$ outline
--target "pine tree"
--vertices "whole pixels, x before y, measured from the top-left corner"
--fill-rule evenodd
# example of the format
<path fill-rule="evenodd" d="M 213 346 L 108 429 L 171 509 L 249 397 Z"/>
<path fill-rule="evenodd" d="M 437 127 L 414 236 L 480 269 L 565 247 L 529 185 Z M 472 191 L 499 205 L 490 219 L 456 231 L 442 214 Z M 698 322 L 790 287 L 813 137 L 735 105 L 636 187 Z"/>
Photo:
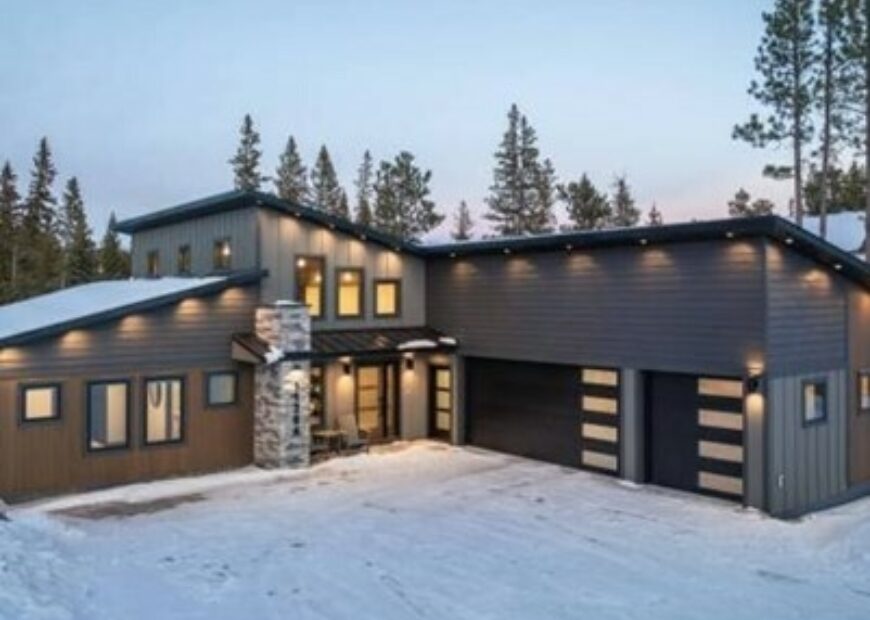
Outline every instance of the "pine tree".
<path fill-rule="evenodd" d="M 20 242 L 17 272 L 18 287 L 21 295 L 26 297 L 55 289 L 59 284 L 62 268 L 62 250 L 58 235 L 58 219 L 55 199 L 52 189 L 56 173 L 47 139 L 43 138 L 34 157 L 29 190 L 24 206 L 18 238 Z"/>
<path fill-rule="evenodd" d="M 728 202 L 728 208 L 729 216 L 734 217 L 751 217 L 765 215 L 770 215 L 774 209 L 774 205 L 770 200 L 762 198 L 751 201 L 751 195 L 744 188 L 740 188 L 735 194 L 734 198 Z"/>
<path fill-rule="evenodd" d="M 372 222 L 372 218 L 371 203 L 373 190 L 372 186 L 373 174 L 373 161 L 369 150 L 366 150 L 363 156 L 363 160 L 358 170 L 358 175 L 355 183 L 357 192 L 357 196 L 355 212 L 355 222 L 364 226 L 370 226 Z"/>
<path fill-rule="evenodd" d="M 870 0 L 849 0 L 846 7 L 847 21 L 847 44 L 845 50 L 848 74 L 853 88 L 848 98 L 851 104 L 856 107 L 853 118 L 860 132 L 854 139 L 854 143 L 864 155 L 864 171 L 870 171 Z M 865 244 L 864 255 L 870 257 L 870 174 L 865 174 L 863 197 L 865 217 Z"/>
<path fill-rule="evenodd" d="M 129 277 L 130 273 L 130 258 L 128 253 L 122 248 L 119 237 L 115 229 L 116 225 L 115 213 L 112 213 L 99 250 L 99 270 L 100 274 L 103 279 L 119 279 Z"/>
<path fill-rule="evenodd" d="M 463 241 L 471 239 L 474 223 L 467 205 L 466 201 L 462 200 L 454 216 L 454 228 L 450 236 L 457 241 Z"/>
<path fill-rule="evenodd" d="M 563 228 L 567 230 L 593 230 L 605 228 L 612 217 L 611 208 L 605 195 L 597 190 L 586 174 L 583 174 L 579 181 L 574 181 L 558 186 L 559 199 L 565 204 L 568 214 L 570 223 Z"/>
<path fill-rule="evenodd" d="M 625 176 L 616 177 L 614 184 L 614 189 L 612 201 L 612 212 L 610 224 L 614 227 L 632 227 L 636 225 L 640 218 L 640 213 L 635 205 L 635 201 L 631 193 L 630 187 Z"/>
<path fill-rule="evenodd" d="M 20 212 L 20 196 L 17 190 L 17 178 L 9 162 L 7 160 L 0 171 L 0 304 L 9 302 L 15 298 L 16 285 L 16 255 L 18 247 L 17 232 L 19 228 Z"/>
<path fill-rule="evenodd" d="M 71 286 L 91 281 L 95 278 L 97 269 L 97 261 L 96 250 L 91 231 L 89 227 L 79 184 L 76 177 L 71 177 L 67 183 L 63 198 L 62 234 L 64 255 L 64 263 L 63 286 Z"/>
<path fill-rule="evenodd" d="M 660 226 L 664 224 L 663 216 L 657 206 L 654 202 L 647 216 L 647 226 Z"/>
<path fill-rule="evenodd" d="M 338 181 L 337 175 L 325 144 L 320 150 L 316 161 L 311 173 L 311 183 L 314 203 L 315 207 L 328 213 L 348 218 L 349 213 L 343 212 L 341 201 L 343 192 Z"/>
<path fill-rule="evenodd" d="M 403 151 L 392 162 L 382 161 L 377 172 L 374 188 L 375 194 L 375 206 L 374 213 L 375 227 L 382 231 L 409 241 L 416 241 L 424 234 L 436 227 L 443 221 L 444 217 L 436 211 L 434 202 L 429 199 L 430 189 L 431 171 L 422 171 L 416 166 L 413 154 Z"/>
<path fill-rule="evenodd" d="M 517 105 L 513 104 L 508 113 L 508 128 L 503 136 L 499 149 L 495 154 L 496 162 L 490 194 L 486 201 L 488 210 L 484 217 L 493 223 L 496 232 L 501 235 L 514 235 L 533 234 L 552 230 L 555 220 L 553 214 L 555 174 L 552 164 L 548 159 L 541 163 L 536 133 L 526 117 L 520 113 Z"/>
<path fill-rule="evenodd" d="M 303 163 L 294 138 L 289 136 L 285 149 L 280 158 L 274 181 L 277 195 L 282 199 L 295 203 L 307 203 L 310 198 L 310 191 L 307 170 Z"/>
<path fill-rule="evenodd" d="M 775 0 L 773 10 L 763 13 L 765 29 L 755 60 L 756 69 L 760 75 L 761 82 L 752 81 L 748 91 L 760 104 L 769 109 L 769 116 L 765 121 L 754 113 L 747 122 L 734 128 L 733 138 L 745 141 L 758 148 L 763 148 L 771 144 L 790 143 L 792 151 L 791 167 L 767 167 L 766 172 L 777 178 L 792 178 L 794 182 L 794 201 L 797 224 L 801 224 L 803 219 L 802 178 L 803 152 L 813 133 L 811 118 L 813 64 L 815 60 L 812 0 Z"/>
<path fill-rule="evenodd" d="M 347 219 L 350 219 L 350 211 L 349 200 L 346 192 L 342 188 L 341 192 L 339 204 L 339 209 L 336 214 Z"/>
<path fill-rule="evenodd" d="M 830 207 L 833 162 L 851 127 L 851 117 L 848 113 L 849 98 L 853 91 L 848 59 L 848 41 L 846 23 L 846 0 L 821 0 L 818 9 L 818 21 L 821 31 L 819 45 L 819 62 L 815 64 L 814 87 L 815 103 L 821 117 L 821 140 L 819 148 L 821 163 L 820 176 L 821 184 L 818 207 L 820 237 L 825 238 L 827 233 L 827 217 Z"/>
<path fill-rule="evenodd" d="M 267 177 L 261 176 L 259 170 L 259 162 L 262 152 L 258 147 L 260 140 L 260 135 L 255 129 L 250 114 L 245 114 L 240 130 L 240 142 L 235 155 L 229 162 L 233 166 L 235 188 L 244 191 L 255 191 L 260 189 L 261 182 L 268 180 Z"/>

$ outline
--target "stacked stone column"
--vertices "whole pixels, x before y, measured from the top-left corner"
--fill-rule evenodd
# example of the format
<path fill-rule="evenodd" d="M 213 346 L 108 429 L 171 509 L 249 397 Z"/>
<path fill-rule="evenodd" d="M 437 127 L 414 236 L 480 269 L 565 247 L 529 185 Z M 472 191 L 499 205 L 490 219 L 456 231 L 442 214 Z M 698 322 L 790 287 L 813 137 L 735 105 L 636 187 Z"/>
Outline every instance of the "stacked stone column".
<path fill-rule="evenodd" d="M 306 306 L 293 302 L 278 301 L 273 305 L 257 308 L 255 322 L 255 334 L 272 348 L 266 362 L 257 367 L 255 381 L 254 463 L 263 468 L 304 467 L 310 462 L 310 363 L 306 361 L 284 361 L 283 354 L 309 351 L 311 346 L 310 318 Z"/>

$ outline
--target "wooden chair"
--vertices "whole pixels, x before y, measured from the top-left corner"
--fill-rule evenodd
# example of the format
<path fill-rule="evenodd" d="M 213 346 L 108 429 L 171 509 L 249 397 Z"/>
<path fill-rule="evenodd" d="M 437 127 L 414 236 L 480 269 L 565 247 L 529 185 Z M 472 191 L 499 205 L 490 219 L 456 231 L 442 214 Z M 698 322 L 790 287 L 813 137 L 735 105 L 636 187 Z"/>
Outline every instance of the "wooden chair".
<path fill-rule="evenodd" d="M 343 434 L 343 440 L 345 449 L 352 450 L 363 450 L 368 452 L 369 448 L 369 441 L 367 433 L 359 429 L 357 424 L 356 417 L 352 414 L 344 414 L 339 417 L 339 427 Z"/>

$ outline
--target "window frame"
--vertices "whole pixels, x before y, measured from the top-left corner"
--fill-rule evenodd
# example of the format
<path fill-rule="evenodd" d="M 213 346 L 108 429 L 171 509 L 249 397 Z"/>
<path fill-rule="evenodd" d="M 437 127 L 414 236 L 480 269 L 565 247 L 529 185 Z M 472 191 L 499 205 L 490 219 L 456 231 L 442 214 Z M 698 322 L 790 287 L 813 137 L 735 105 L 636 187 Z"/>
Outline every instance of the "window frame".
<path fill-rule="evenodd" d="M 327 300 L 326 298 L 327 286 L 326 280 L 327 276 L 327 264 L 325 255 L 311 254 L 294 254 L 293 259 L 295 296 L 297 301 L 308 307 L 304 300 L 301 282 L 299 276 L 299 270 L 304 269 L 297 264 L 300 259 L 308 261 L 311 260 L 319 261 L 321 266 L 321 282 L 319 283 L 320 297 L 320 314 L 315 316 L 311 314 L 309 308 L 309 316 L 312 321 L 318 321 L 326 319 L 327 313 Z"/>
<path fill-rule="evenodd" d="M 326 379 L 327 365 L 323 362 L 311 362 L 309 370 L 309 401 L 313 400 L 311 393 L 314 383 L 311 377 L 315 368 L 319 369 L 320 375 L 320 390 L 319 397 L 321 408 L 321 417 L 320 424 L 316 426 L 316 429 L 327 429 L 326 412 L 327 405 L 326 386 Z"/>
<path fill-rule="evenodd" d="M 89 381 L 85 383 L 85 445 L 86 453 L 93 454 L 108 453 L 129 450 L 132 446 L 132 435 L 131 430 L 133 402 L 133 381 L 128 378 L 119 378 L 117 379 L 104 379 Z M 122 384 L 126 386 L 125 443 L 101 448 L 94 448 L 91 444 L 91 429 L 93 416 L 91 391 L 92 387 L 104 385 L 115 385 Z"/>
<path fill-rule="evenodd" d="M 57 380 L 53 382 L 42 382 L 20 383 L 18 387 L 18 415 L 19 423 L 25 425 L 56 422 L 62 419 L 62 398 L 63 384 Z M 50 388 L 55 390 L 54 397 L 54 405 L 56 413 L 53 417 L 29 418 L 26 415 L 26 394 L 28 390 L 35 389 L 45 389 Z"/>
<path fill-rule="evenodd" d="M 335 267 L 335 281 L 334 285 L 335 298 L 334 302 L 336 319 L 341 320 L 353 320 L 364 319 L 366 315 L 365 298 L 365 271 L 364 267 L 348 266 Z M 359 301 L 359 312 L 356 314 L 342 314 L 340 311 L 340 299 L 341 277 L 345 273 L 357 273 L 359 277 L 358 297 Z"/>
<path fill-rule="evenodd" d="M 184 443 L 186 436 L 187 408 L 187 398 L 186 377 L 183 375 L 160 375 L 158 376 L 147 376 L 142 378 L 142 429 L 142 445 L 145 447 L 151 447 Z M 148 436 L 148 383 L 157 381 L 178 381 L 180 384 L 181 404 L 180 425 L 179 439 L 167 439 L 155 441 L 149 441 Z"/>
<path fill-rule="evenodd" d="M 217 273 L 224 273 L 232 270 L 233 258 L 233 247 L 231 235 L 214 239 L 213 246 L 212 263 L 213 271 Z M 223 244 L 227 244 L 230 252 L 225 256 L 222 250 Z M 222 264 L 225 259 L 226 265 Z"/>
<path fill-rule="evenodd" d="M 156 278 L 160 276 L 161 267 L 160 252 L 158 249 L 150 249 L 146 255 L 146 276 L 150 278 Z M 152 264 L 154 268 L 152 271 Z"/>
<path fill-rule="evenodd" d="M 176 260 L 176 273 L 180 276 L 190 276 L 192 273 L 192 246 L 188 243 L 178 245 Z M 185 252 L 188 264 L 186 269 L 183 268 L 182 257 Z"/>
<path fill-rule="evenodd" d="M 204 394 L 203 395 L 203 401 L 205 404 L 205 408 L 212 409 L 223 409 L 237 406 L 239 402 L 239 371 L 234 369 L 227 370 L 214 370 L 205 372 L 205 379 L 203 383 Z M 210 382 L 213 376 L 225 376 L 233 376 L 234 384 L 233 400 L 231 402 L 219 403 L 212 403 L 210 399 Z"/>
<path fill-rule="evenodd" d="M 811 427 L 827 423 L 829 416 L 828 382 L 826 377 L 814 377 L 803 379 L 800 384 L 801 388 L 800 398 L 801 412 L 802 427 Z M 806 416 L 806 386 L 809 385 L 821 386 L 823 390 L 823 416 L 810 420 Z"/>
<path fill-rule="evenodd" d="M 868 386 L 870 386 L 870 368 L 862 368 L 857 371 L 856 376 L 857 377 L 856 386 L 857 397 L 856 398 L 858 415 L 870 414 L 870 407 L 862 407 L 862 385 L 861 387 L 862 378 L 865 377 L 868 379 Z"/>
<path fill-rule="evenodd" d="M 402 281 L 398 278 L 377 278 L 373 280 L 372 292 L 373 294 L 373 309 L 375 318 L 397 318 L 402 316 Z M 396 295 L 395 311 L 392 313 L 387 313 L 379 312 L 378 307 L 378 286 L 383 284 L 391 284 L 395 285 Z"/>

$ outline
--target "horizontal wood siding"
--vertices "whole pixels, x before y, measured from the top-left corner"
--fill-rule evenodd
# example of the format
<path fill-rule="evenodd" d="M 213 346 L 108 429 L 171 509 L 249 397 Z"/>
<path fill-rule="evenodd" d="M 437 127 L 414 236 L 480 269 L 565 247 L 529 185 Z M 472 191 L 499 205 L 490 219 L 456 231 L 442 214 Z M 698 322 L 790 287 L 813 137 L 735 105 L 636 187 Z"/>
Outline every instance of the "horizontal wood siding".
<path fill-rule="evenodd" d="M 0 349 L 0 379 L 25 377 L 51 379 L 87 372 L 95 374 L 111 373 L 118 369 L 154 369 L 205 366 L 230 360 L 232 333 L 252 331 L 258 294 L 256 286 L 231 288 L 209 297 L 187 299 L 176 304 L 149 312 L 133 315 L 92 328 L 68 332 L 64 335 L 25 346 Z"/>
<path fill-rule="evenodd" d="M 190 244 L 192 255 L 192 275 L 205 275 L 214 272 L 213 258 L 214 242 L 219 239 L 230 238 L 232 251 L 232 269 L 237 270 L 256 268 L 258 263 L 256 229 L 256 208 L 252 207 L 193 219 L 139 232 L 132 235 L 132 272 L 135 278 L 147 276 L 147 254 L 157 249 L 160 259 L 160 276 L 177 275 L 177 253 L 180 246 Z"/>
<path fill-rule="evenodd" d="M 295 262 L 297 255 L 316 255 L 325 257 L 325 317 L 312 321 L 315 330 L 383 327 L 419 326 L 426 323 L 425 307 L 426 271 L 424 262 L 421 258 L 397 251 L 283 214 L 263 209 L 258 214 L 261 243 L 261 267 L 269 271 L 269 276 L 262 282 L 262 301 L 267 304 L 280 299 L 296 299 Z M 340 267 L 364 268 L 365 273 L 363 317 L 358 319 L 336 319 L 336 301 L 335 270 Z M 401 314 L 396 317 L 375 317 L 373 282 L 377 279 L 401 279 Z"/>
<path fill-rule="evenodd" d="M 86 383 L 98 376 L 80 375 L 62 380 L 62 417 L 57 421 L 19 424 L 17 414 L 18 382 L 10 379 L 0 380 L 0 496 L 10 501 L 55 493 L 82 490 L 163 477 L 186 475 L 243 466 L 252 461 L 253 397 L 253 371 L 249 368 L 239 368 L 239 402 L 231 407 L 204 408 L 204 371 L 176 366 L 167 360 L 166 372 L 185 377 L 185 440 L 178 445 L 143 446 L 143 379 L 149 374 L 118 366 L 111 376 L 131 380 L 130 448 L 90 454 L 86 450 Z M 225 369 L 232 366 L 227 362 L 216 367 Z"/>
<path fill-rule="evenodd" d="M 836 497 L 847 489 L 847 430 L 848 422 L 847 373 L 843 368 L 820 373 L 812 373 L 774 378 L 770 380 L 768 390 L 768 492 L 770 512 L 776 515 L 800 514 Z M 822 379 L 827 383 L 828 417 L 826 421 L 810 425 L 804 425 L 802 411 L 802 382 L 807 379 Z"/>
<path fill-rule="evenodd" d="M 748 363 L 761 357 L 764 338 L 763 255 L 762 241 L 726 241 L 677 244 L 660 247 L 616 248 L 574 253 L 556 252 L 431 260 L 428 269 L 428 324 L 459 338 L 464 355 L 595 366 L 626 367 L 700 373 L 742 375 Z"/>
<path fill-rule="evenodd" d="M 767 277 L 767 374 L 774 375 L 817 371 L 843 367 L 847 364 L 847 331 L 846 292 L 852 285 L 829 270 L 798 254 L 776 244 L 766 243 Z"/>

